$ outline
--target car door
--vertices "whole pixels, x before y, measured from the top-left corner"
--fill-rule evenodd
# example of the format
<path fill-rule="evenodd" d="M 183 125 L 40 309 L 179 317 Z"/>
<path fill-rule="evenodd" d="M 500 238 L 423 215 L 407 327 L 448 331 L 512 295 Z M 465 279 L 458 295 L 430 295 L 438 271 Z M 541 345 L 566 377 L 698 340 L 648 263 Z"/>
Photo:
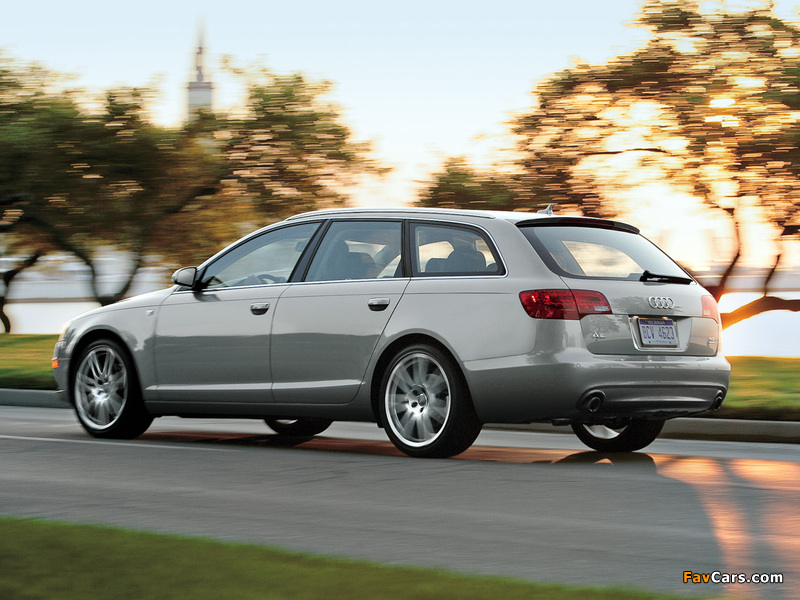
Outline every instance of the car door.
<path fill-rule="evenodd" d="M 353 400 L 364 378 L 369 361 L 389 319 L 397 306 L 409 279 L 403 276 L 401 255 L 402 243 L 402 222 L 398 220 L 341 220 L 330 224 L 309 266 L 303 282 L 294 284 L 281 296 L 274 316 L 271 353 L 274 402 L 290 404 L 311 404 L 346 403 Z"/>
<path fill-rule="evenodd" d="M 236 405 L 248 405 L 271 402 L 270 335 L 275 307 L 279 297 L 288 287 L 288 281 L 303 252 L 320 224 L 306 223 L 272 230 L 248 239 L 219 256 L 198 273 L 198 283 L 194 289 L 179 288 L 160 305 L 156 328 L 155 349 L 158 399 L 163 402 L 200 403 L 225 402 L 231 411 L 236 411 Z"/>

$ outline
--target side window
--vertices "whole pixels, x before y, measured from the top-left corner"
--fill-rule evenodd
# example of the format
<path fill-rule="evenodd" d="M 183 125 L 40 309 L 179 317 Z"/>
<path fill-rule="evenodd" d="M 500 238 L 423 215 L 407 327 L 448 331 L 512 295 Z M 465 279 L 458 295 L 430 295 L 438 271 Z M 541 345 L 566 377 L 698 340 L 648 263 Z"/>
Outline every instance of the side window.
<path fill-rule="evenodd" d="M 400 275 L 402 236 L 401 222 L 388 221 L 338 221 L 331 224 L 322 241 L 310 265 L 305 281 L 330 281 L 388 278 Z"/>
<path fill-rule="evenodd" d="M 468 228 L 440 225 L 414 224 L 413 228 L 414 254 L 414 274 L 423 276 L 458 275 L 495 275 L 503 273 L 497 255 L 482 232 Z"/>
<path fill-rule="evenodd" d="M 265 233 L 234 248 L 207 267 L 203 276 L 204 288 L 213 289 L 281 283 L 287 281 L 309 241 L 319 226 L 318 222 L 287 227 Z"/>

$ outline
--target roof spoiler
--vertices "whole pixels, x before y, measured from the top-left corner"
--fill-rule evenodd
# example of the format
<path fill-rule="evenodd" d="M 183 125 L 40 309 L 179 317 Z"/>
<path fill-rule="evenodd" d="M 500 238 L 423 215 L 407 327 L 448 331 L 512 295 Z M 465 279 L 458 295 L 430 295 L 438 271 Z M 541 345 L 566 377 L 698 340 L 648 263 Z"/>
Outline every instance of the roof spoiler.
<path fill-rule="evenodd" d="M 540 217 L 534 218 L 516 223 L 517 226 L 545 226 L 556 225 L 573 226 L 594 227 L 621 230 L 637 234 L 641 231 L 635 226 L 622 222 L 591 217 L 573 216 L 551 216 L 539 210 Z"/>

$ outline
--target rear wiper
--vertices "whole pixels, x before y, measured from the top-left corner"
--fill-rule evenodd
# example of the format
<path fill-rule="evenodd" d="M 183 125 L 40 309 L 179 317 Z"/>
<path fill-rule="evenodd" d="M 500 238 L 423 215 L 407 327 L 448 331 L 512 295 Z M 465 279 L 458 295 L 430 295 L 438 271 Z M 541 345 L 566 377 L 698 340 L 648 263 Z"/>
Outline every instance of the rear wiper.
<path fill-rule="evenodd" d="M 671 275 L 665 275 L 653 273 L 648 270 L 645 270 L 640 277 L 638 281 L 653 281 L 665 283 L 689 284 L 693 281 L 690 277 L 686 277 Z"/>

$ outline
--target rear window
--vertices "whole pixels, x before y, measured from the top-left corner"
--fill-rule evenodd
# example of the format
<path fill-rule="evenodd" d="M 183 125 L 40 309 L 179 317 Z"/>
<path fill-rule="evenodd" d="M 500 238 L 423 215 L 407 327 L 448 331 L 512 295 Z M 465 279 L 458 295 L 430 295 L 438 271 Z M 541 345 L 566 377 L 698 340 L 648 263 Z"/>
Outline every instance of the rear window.
<path fill-rule="evenodd" d="M 540 225 L 519 227 L 549 268 L 559 275 L 580 278 L 595 278 L 629 280 L 638 280 L 645 270 L 662 275 L 687 278 L 686 272 L 654 244 L 638 234 L 621 230 L 584 226 Z"/>

